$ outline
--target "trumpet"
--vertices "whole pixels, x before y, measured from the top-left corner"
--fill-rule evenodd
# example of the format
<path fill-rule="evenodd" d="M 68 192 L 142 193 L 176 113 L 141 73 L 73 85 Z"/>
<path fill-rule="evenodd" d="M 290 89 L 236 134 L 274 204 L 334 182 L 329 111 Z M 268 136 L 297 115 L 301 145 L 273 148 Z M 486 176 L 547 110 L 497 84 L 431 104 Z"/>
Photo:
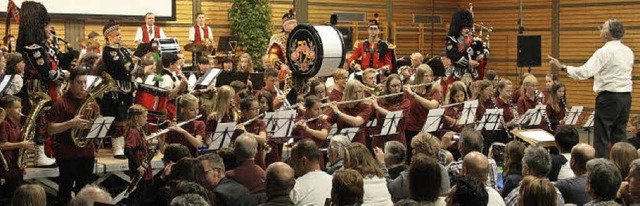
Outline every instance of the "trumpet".
<path fill-rule="evenodd" d="M 292 106 L 288 100 L 286 99 L 286 94 L 275 85 L 274 84 L 274 88 L 278 95 L 283 96 L 285 96 L 285 98 L 283 100 L 283 107 L 287 108 L 291 108 Z"/>

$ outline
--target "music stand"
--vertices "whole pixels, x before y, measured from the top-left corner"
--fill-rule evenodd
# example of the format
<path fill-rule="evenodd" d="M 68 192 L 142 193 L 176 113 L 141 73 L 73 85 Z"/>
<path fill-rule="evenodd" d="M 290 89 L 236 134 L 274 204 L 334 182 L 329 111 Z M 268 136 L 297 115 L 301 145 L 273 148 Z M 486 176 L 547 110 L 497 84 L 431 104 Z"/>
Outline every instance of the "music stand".
<path fill-rule="evenodd" d="M 434 132 L 440 129 L 445 109 L 443 108 L 439 108 L 435 109 L 429 110 L 429 112 L 422 129 L 422 132 Z"/>
<path fill-rule="evenodd" d="M 536 110 L 534 109 L 529 109 L 523 114 L 522 118 L 516 119 L 518 120 L 514 123 L 517 125 L 523 125 L 529 122 L 530 121 L 530 117 L 534 115 L 536 112 Z"/>
<path fill-rule="evenodd" d="M 478 100 L 474 100 L 472 101 L 468 101 L 464 102 L 464 104 L 461 116 L 460 115 L 461 121 L 461 125 L 464 125 L 471 124 L 475 123 L 475 116 L 478 106 Z"/>
<path fill-rule="evenodd" d="M 218 150 L 220 149 L 229 147 L 234 132 L 237 124 L 234 122 L 227 122 L 223 123 L 218 123 L 216 129 L 213 134 L 211 140 L 212 138 L 212 143 L 210 144 L 209 149 L 214 150 Z"/>
<path fill-rule="evenodd" d="M 111 137 L 106 135 L 107 132 L 111 126 L 111 125 L 115 119 L 115 117 L 113 116 L 99 116 L 99 117 L 95 119 L 87 136 L 85 139 L 95 139 Z"/>
<path fill-rule="evenodd" d="M 385 136 L 398 134 L 397 128 L 399 125 L 400 120 L 403 118 L 403 112 L 401 109 L 400 111 L 396 111 L 390 112 L 385 116 L 384 121 L 382 125 L 382 128 L 379 135 L 371 135 L 374 137 L 381 136 Z"/>
<path fill-rule="evenodd" d="M 476 127 L 476 130 L 494 131 L 499 130 L 499 128 L 501 121 L 500 121 L 503 115 L 503 109 L 486 109 L 484 114 L 481 119 L 479 123 Z"/>
<path fill-rule="evenodd" d="M 249 73 L 247 72 L 221 72 L 216 79 L 216 84 L 215 82 L 216 87 L 219 87 L 225 85 L 230 85 L 230 83 L 236 80 L 246 83 L 249 77 Z"/>
<path fill-rule="evenodd" d="M 595 111 L 595 109 L 588 117 L 583 126 L 584 130 L 587 131 L 588 135 L 587 137 L 588 143 L 590 143 L 591 135 L 591 127 L 595 126 L 594 125 Z"/>
<path fill-rule="evenodd" d="M 528 125 L 530 126 L 534 126 L 539 125 L 542 123 L 542 119 L 545 114 L 546 116 L 546 105 L 538 104 L 533 110 L 535 111 L 531 120 Z"/>
<path fill-rule="evenodd" d="M 273 116 L 271 122 L 275 121 L 274 123 L 274 127 L 273 134 L 271 138 L 272 139 L 285 139 L 291 137 L 291 133 L 295 124 L 294 125 L 295 118 L 297 114 L 296 110 L 282 110 L 275 112 L 275 115 Z"/>
<path fill-rule="evenodd" d="M 378 124 L 377 118 L 376 118 L 372 119 L 373 120 L 367 122 L 366 125 L 367 128 L 373 128 L 377 126 Z"/>
<path fill-rule="evenodd" d="M 577 122 L 584 108 L 583 106 L 573 106 L 570 111 L 567 112 L 566 115 L 565 125 L 576 125 Z"/>
<path fill-rule="evenodd" d="M 11 82 L 11 81 L 14 77 L 14 75 L 0 75 L 0 95 L 5 93 L 9 86 Z"/>
<path fill-rule="evenodd" d="M 195 84 L 195 88 L 198 89 L 206 88 L 213 84 L 217 78 L 221 73 L 224 70 L 217 68 L 214 68 L 207 70 L 197 81 Z"/>
<path fill-rule="evenodd" d="M 353 141 L 353 139 L 355 136 L 359 131 L 359 127 L 351 127 L 349 128 L 343 128 L 336 131 L 336 132 L 329 135 L 328 135 L 327 139 L 330 139 L 337 135 L 342 135 L 348 137 L 350 141 Z"/>

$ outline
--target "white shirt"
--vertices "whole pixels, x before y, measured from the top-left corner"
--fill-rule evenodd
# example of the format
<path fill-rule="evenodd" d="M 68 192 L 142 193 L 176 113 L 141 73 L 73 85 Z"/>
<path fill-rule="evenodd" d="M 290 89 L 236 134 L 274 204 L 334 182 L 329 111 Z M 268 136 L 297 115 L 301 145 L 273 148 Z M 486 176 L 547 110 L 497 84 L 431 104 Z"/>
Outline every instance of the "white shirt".
<path fill-rule="evenodd" d="M 165 74 L 162 77 L 162 81 L 159 82 L 159 87 L 168 90 L 172 90 L 176 87 L 179 86 L 180 81 L 176 81 L 174 82 L 172 78 L 170 77 L 172 77 L 177 80 L 179 80 L 175 72 L 171 72 L 169 71 L 171 75 Z M 167 69 L 165 68 L 165 70 L 169 70 Z"/>
<path fill-rule="evenodd" d="M 6 89 L 5 93 L 9 95 L 14 95 L 18 93 L 19 93 L 23 86 L 23 78 L 21 74 L 17 75 L 14 75 Z"/>
<path fill-rule="evenodd" d="M 634 56 L 633 51 L 619 40 L 612 40 L 604 44 L 604 46 L 597 50 L 584 65 L 577 67 L 567 66 L 567 72 L 569 77 L 576 79 L 583 80 L 594 76 L 594 83 L 593 90 L 597 93 L 602 91 L 617 92 L 632 92 L 632 82 L 631 77 L 634 60 Z"/>
<path fill-rule="evenodd" d="M 213 34 L 211 28 L 208 26 L 200 26 L 200 38 L 203 42 L 204 40 L 204 32 L 203 27 L 207 27 L 206 28 L 208 31 L 208 35 L 210 40 L 213 40 Z M 195 41 L 195 28 L 196 27 L 192 26 L 189 31 L 189 40 L 191 41 Z"/>
<path fill-rule="evenodd" d="M 485 187 L 486 192 L 487 190 L 488 196 L 488 202 L 487 206 L 505 206 L 505 203 L 501 195 L 496 190 L 491 187 Z"/>
<path fill-rule="evenodd" d="M 143 34 L 142 27 L 138 27 L 137 30 L 136 35 L 134 39 L 134 41 L 142 41 L 143 37 Z M 148 35 L 149 35 L 148 38 L 150 40 L 155 38 L 154 32 L 155 32 L 154 26 L 148 26 L 147 28 L 151 30 L 152 32 L 149 32 Z M 160 38 L 166 38 L 166 36 L 162 28 L 159 29 L 160 34 Z"/>
<path fill-rule="evenodd" d="M 309 172 L 302 176 L 296 179 L 296 183 L 293 189 L 290 193 L 290 197 L 292 202 L 296 205 L 324 205 L 326 199 L 331 197 L 332 183 L 332 176 L 322 171 L 312 171 L 314 172 Z"/>
<path fill-rule="evenodd" d="M 365 177 L 363 180 L 363 186 L 364 192 L 363 199 L 363 203 L 372 205 L 381 206 L 386 206 L 393 205 L 390 194 L 387 187 L 386 179 L 381 177 L 374 176 L 372 177 Z"/>
<path fill-rule="evenodd" d="M 567 159 L 567 162 L 561 166 L 558 176 L 558 180 L 565 179 L 567 179 L 575 177 L 575 175 L 571 168 L 570 167 L 571 154 L 569 153 L 565 153 L 561 154 Z"/>

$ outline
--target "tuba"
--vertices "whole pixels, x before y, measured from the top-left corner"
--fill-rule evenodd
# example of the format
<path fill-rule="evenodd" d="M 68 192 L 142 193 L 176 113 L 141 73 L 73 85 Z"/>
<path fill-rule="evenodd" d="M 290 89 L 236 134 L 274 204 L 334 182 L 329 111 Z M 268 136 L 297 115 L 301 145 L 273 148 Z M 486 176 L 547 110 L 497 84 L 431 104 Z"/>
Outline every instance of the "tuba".
<path fill-rule="evenodd" d="M 108 91 L 118 91 L 119 89 L 117 85 L 111 76 L 107 72 L 102 72 L 102 76 L 103 82 L 99 85 L 89 91 L 87 96 L 78 110 L 76 115 L 80 115 L 82 119 L 87 119 L 92 125 L 96 118 L 100 116 L 100 114 L 96 112 L 95 107 L 99 107 L 95 98 L 103 94 Z M 76 146 L 81 147 L 85 147 L 89 141 L 86 138 L 90 130 L 85 128 L 73 128 L 71 131 L 71 137 Z"/>
<path fill-rule="evenodd" d="M 51 108 L 47 105 L 51 100 L 50 96 L 43 92 L 33 92 L 29 97 L 30 104 L 33 106 L 29 113 L 25 122 L 25 126 L 22 132 L 23 140 L 32 142 L 36 134 L 37 126 L 38 122 L 36 121 Z M 23 169 L 27 167 L 28 160 L 27 155 L 27 150 L 21 147 L 19 150 L 17 164 L 20 169 Z"/>

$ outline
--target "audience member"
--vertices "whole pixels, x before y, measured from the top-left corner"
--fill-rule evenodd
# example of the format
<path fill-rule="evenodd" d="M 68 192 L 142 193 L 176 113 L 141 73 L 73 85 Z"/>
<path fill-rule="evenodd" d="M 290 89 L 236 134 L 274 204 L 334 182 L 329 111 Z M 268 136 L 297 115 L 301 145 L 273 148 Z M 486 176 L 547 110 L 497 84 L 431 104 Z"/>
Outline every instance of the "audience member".
<path fill-rule="evenodd" d="M 520 201 L 519 206 L 543 206 L 541 205 L 550 206 L 563 206 L 561 205 L 557 205 L 557 194 L 553 185 L 548 179 L 544 178 L 538 178 L 534 176 L 526 176 L 522 181 L 519 190 L 520 197 L 519 200 Z"/>
<path fill-rule="evenodd" d="M 172 199 L 170 206 L 209 206 L 209 203 L 201 196 L 197 194 L 188 193 L 190 194 L 183 194 Z"/>
<path fill-rule="evenodd" d="M 499 192 L 486 184 L 487 175 L 489 171 L 489 167 L 488 158 L 481 153 L 476 151 L 474 151 L 467 154 L 464 158 L 463 162 L 462 175 L 471 177 L 476 179 L 479 181 L 484 183 L 488 196 L 488 206 L 504 206 L 505 204 L 503 199 Z"/>
<path fill-rule="evenodd" d="M 448 206 L 486 206 L 488 203 L 488 195 L 482 183 L 474 178 L 469 177 L 465 176 L 459 176 L 454 183 L 454 186 L 448 194 L 446 201 Z"/>
<path fill-rule="evenodd" d="M 586 182 L 587 172 L 586 165 L 588 161 L 594 158 L 595 154 L 595 149 L 591 146 L 587 144 L 581 143 L 573 147 L 571 151 L 571 155 L 570 166 L 575 176 L 571 178 L 558 180 L 555 185 L 560 191 L 564 199 L 566 204 L 571 204 L 582 205 L 589 201 L 590 197 L 586 191 Z"/>
<path fill-rule="evenodd" d="M 112 204 L 112 198 L 110 194 L 103 189 L 96 185 L 87 185 L 78 192 L 74 198 L 70 201 L 69 206 L 93 206 L 95 203 Z"/>
<path fill-rule="evenodd" d="M 598 158 L 587 161 L 587 173 L 586 190 L 589 194 L 592 200 L 584 205 L 586 206 L 615 205 L 620 205 L 615 202 L 616 194 L 621 184 L 622 178 L 618 169 L 612 162 L 603 158 Z"/>
<path fill-rule="evenodd" d="M 162 161 L 164 165 L 164 169 L 163 169 L 154 176 L 153 182 L 153 186 L 149 194 L 157 194 L 156 198 L 152 198 L 154 205 L 167 205 L 170 201 L 170 191 L 163 187 L 167 184 L 166 181 L 170 175 L 173 167 L 180 159 L 191 156 L 189 149 L 184 145 L 176 143 L 168 145 L 165 149 L 163 155 Z"/>
<path fill-rule="evenodd" d="M 473 129 L 464 129 L 460 135 L 460 139 L 458 144 L 458 148 L 462 156 L 459 160 L 451 163 L 446 167 L 447 172 L 452 186 L 455 181 L 455 179 L 460 176 L 462 168 L 463 158 L 470 152 L 474 151 L 481 152 L 483 151 L 484 143 L 483 137 L 480 132 Z M 488 159 L 489 165 L 489 171 L 487 180 L 488 184 L 487 185 L 497 190 L 498 175 L 498 171 L 496 162 L 492 158 Z"/>
<path fill-rule="evenodd" d="M 193 182 L 198 184 L 204 186 L 208 185 L 207 178 L 204 173 L 205 169 L 198 159 L 188 157 L 190 158 L 183 158 L 178 161 L 171 169 L 170 175 L 168 179 L 170 183 L 170 181 L 184 181 Z"/>
<path fill-rule="evenodd" d="M 211 205 L 215 203 L 216 196 L 215 195 L 212 191 L 207 189 L 203 186 L 199 184 L 194 182 L 184 181 L 177 181 L 179 182 L 175 182 L 175 186 L 172 190 L 171 194 L 172 196 L 172 200 L 179 196 L 186 194 L 196 194 L 204 198 L 207 203 Z"/>
<path fill-rule="evenodd" d="M 440 174 L 444 172 L 441 167 L 434 158 L 429 157 L 425 155 L 419 154 L 415 155 L 408 170 L 409 176 L 409 198 L 418 202 L 422 205 L 444 205 L 445 203 L 444 198 L 440 198 L 442 188 L 436 184 L 432 186 L 424 184 L 441 182 L 441 176 Z M 416 140 L 413 138 L 412 142 Z"/>
<path fill-rule="evenodd" d="M 35 184 L 24 184 L 17 188 L 11 201 L 11 206 L 46 206 L 47 204 L 45 191 L 43 187 L 39 185 Z"/>
<path fill-rule="evenodd" d="M 205 154 L 198 157 L 204 169 L 205 169 L 204 173 L 210 188 L 212 189 L 216 197 L 215 201 L 217 205 L 239 205 L 243 206 L 248 205 L 255 205 L 253 197 L 247 188 L 233 180 L 225 177 L 225 166 L 221 157 L 216 153 L 208 153 L 210 154 Z"/>
<path fill-rule="evenodd" d="M 319 148 L 312 139 L 304 139 L 297 142 L 293 147 L 291 153 L 290 164 L 293 168 L 297 177 L 295 186 L 290 194 L 292 202 L 296 205 L 323 205 L 326 199 L 331 197 L 332 176 L 322 171 L 319 161 L 320 155 Z"/>
<path fill-rule="evenodd" d="M 526 147 L 523 143 L 516 140 L 514 140 L 506 144 L 505 160 L 503 168 L 503 174 L 504 186 L 502 192 L 502 196 L 505 197 L 515 188 L 517 187 L 522 179 L 522 161 L 524 153 Z"/>
<path fill-rule="evenodd" d="M 571 152 L 572 148 L 579 142 L 579 137 L 578 132 L 575 127 L 561 125 L 556 128 L 555 133 L 555 138 L 556 148 L 559 150 L 560 154 L 551 154 L 552 163 L 552 167 L 550 172 L 548 176 L 551 181 L 556 181 L 562 179 L 566 179 L 571 178 L 576 176 L 570 168 Z"/>
<path fill-rule="evenodd" d="M 627 177 L 629 172 L 630 164 L 633 160 L 638 159 L 638 154 L 635 147 L 629 143 L 625 142 L 618 142 L 613 145 L 609 154 L 609 158 L 612 163 L 617 167 L 620 172 L 622 177 Z"/>
<path fill-rule="evenodd" d="M 326 168 L 328 174 L 332 174 L 338 170 L 343 169 L 344 149 L 349 146 L 351 141 L 345 136 L 341 135 L 337 135 L 332 137 L 329 144 L 328 153 L 328 160 Z"/>
<path fill-rule="evenodd" d="M 386 205 L 393 204 L 391 200 L 391 196 L 387 187 L 383 169 L 386 170 L 384 163 L 378 165 L 367 148 L 362 144 L 356 142 L 345 148 L 345 154 L 344 167 L 358 171 L 363 177 L 364 189 L 363 204 L 384 204 Z M 376 154 L 380 154 L 383 153 L 379 148 L 376 148 Z"/>
<path fill-rule="evenodd" d="M 284 163 L 280 162 L 276 162 L 271 164 L 267 167 L 266 174 L 265 184 L 266 192 L 268 199 L 266 203 L 261 205 L 268 206 L 293 206 L 294 204 L 290 198 L 290 194 L 295 185 L 295 177 L 294 170 L 288 165 Z"/>
<path fill-rule="evenodd" d="M 361 205 L 363 202 L 364 191 L 363 184 L 363 179 L 362 175 L 355 170 L 351 169 L 347 169 L 343 170 L 339 170 L 334 173 L 332 181 L 331 200 L 332 205 Z"/>
<path fill-rule="evenodd" d="M 629 174 L 626 178 L 627 183 L 622 185 L 618 192 L 617 197 L 624 201 L 624 205 L 640 205 L 640 159 L 632 160 L 631 167 Z"/>
<path fill-rule="evenodd" d="M 406 149 L 402 143 L 398 141 L 389 141 L 384 144 L 385 163 L 389 171 L 389 178 L 393 179 L 397 178 L 400 174 L 403 171 L 407 168 L 405 164 Z"/>
<path fill-rule="evenodd" d="M 254 157 L 257 152 L 258 144 L 256 139 L 245 135 L 241 135 L 236 139 L 235 144 L 234 152 L 237 159 L 240 164 L 234 170 L 227 171 L 225 175 L 231 179 L 241 184 L 247 188 L 250 192 L 254 194 L 259 193 L 264 193 L 265 191 L 264 178 L 265 180 L 265 171 L 259 166 L 255 164 Z"/>
<path fill-rule="evenodd" d="M 523 177 L 532 176 L 543 179 L 547 177 L 551 167 L 551 159 L 550 155 L 544 147 L 538 146 L 528 146 L 525 151 L 522 161 L 522 173 Z M 514 206 L 518 205 L 518 200 L 520 197 L 520 186 L 516 187 L 506 196 L 505 201 L 506 205 L 510 206 Z M 564 205 L 564 200 L 560 192 L 556 187 L 557 199 L 557 205 Z"/>

